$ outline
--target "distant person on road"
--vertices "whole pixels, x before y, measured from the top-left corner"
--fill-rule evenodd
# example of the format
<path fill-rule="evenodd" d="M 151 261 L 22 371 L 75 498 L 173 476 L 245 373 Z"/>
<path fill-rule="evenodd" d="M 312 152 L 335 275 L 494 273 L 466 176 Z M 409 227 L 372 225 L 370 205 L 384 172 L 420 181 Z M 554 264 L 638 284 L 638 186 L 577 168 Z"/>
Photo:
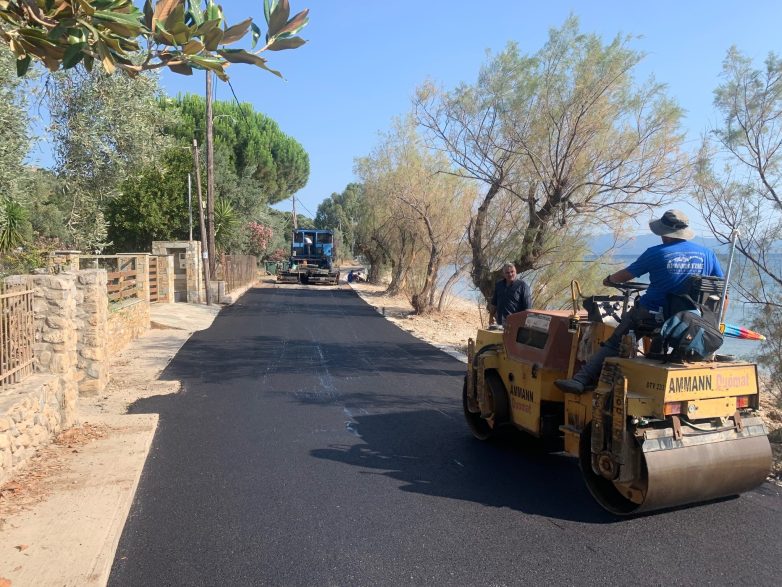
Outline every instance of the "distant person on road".
<path fill-rule="evenodd" d="M 605 358 L 618 356 L 622 337 L 631 330 L 637 330 L 640 324 L 654 319 L 652 312 L 661 314 L 668 293 L 679 294 L 691 275 L 724 277 L 720 264 L 713 251 L 690 241 L 695 234 L 689 227 L 688 217 L 680 210 L 667 210 L 661 218 L 649 222 L 650 231 L 662 238 L 662 244 L 648 248 L 634 263 L 604 278 L 603 284 L 609 286 L 630 281 L 648 273 L 650 283 L 644 294 L 637 299 L 635 307 L 626 312 L 614 332 L 603 345 L 571 379 L 561 379 L 554 382 L 559 389 L 569 393 L 582 394 L 586 387 L 597 383 Z"/>
<path fill-rule="evenodd" d="M 524 280 L 517 276 L 515 265 L 507 262 L 502 269 L 503 278 L 496 283 L 489 310 L 489 323 L 503 325 L 508 315 L 514 313 L 526 310 L 531 307 L 531 296 L 529 287 Z"/>
<path fill-rule="evenodd" d="M 349 283 L 353 283 L 355 279 L 355 275 L 353 271 L 354 270 L 350 270 L 347 276 L 347 282 Z"/>

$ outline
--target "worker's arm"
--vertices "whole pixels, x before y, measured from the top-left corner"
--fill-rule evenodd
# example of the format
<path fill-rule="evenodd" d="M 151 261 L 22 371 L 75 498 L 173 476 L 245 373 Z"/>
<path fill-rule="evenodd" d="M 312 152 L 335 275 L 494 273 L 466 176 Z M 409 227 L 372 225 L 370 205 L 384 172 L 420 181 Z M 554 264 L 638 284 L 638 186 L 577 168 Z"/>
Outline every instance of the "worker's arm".
<path fill-rule="evenodd" d="M 491 325 L 495 324 L 496 306 L 490 304 L 488 307 L 489 317 L 489 325 Z"/>
<path fill-rule="evenodd" d="M 614 285 L 618 283 L 622 283 L 630 281 L 636 277 L 626 269 L 622 269 L 610 275 L 603 280 L 603 285 L 608 286 Z"/>

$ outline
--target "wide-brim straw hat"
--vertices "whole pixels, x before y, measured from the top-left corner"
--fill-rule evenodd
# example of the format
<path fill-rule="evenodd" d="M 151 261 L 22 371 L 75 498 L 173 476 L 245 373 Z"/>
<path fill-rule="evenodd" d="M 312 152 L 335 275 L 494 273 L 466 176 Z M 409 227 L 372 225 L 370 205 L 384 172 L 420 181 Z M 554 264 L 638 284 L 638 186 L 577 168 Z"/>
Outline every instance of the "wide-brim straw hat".
<path fill-rule="evenodd" d="M 653 220 L 649 222 L 650 230 L 656 235 L 685 240 L 689 240 L 694 237 L 694 233 L 689 227 L 689 221 L 687 216 L 681 210 L 669 210 L 664 213 L 660 219 Z"/>

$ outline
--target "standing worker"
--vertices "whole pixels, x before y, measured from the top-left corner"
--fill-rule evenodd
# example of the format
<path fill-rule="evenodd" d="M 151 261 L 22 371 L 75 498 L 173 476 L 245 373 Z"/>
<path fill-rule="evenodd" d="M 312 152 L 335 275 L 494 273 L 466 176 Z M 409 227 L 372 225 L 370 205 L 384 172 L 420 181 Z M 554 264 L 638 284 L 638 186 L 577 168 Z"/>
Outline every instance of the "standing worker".
<path fill-rule="evenodd" d="M 502 268 L 503 278 L 496 283 L 489 310 L 489 323 L 503 325 L 506 318 L 509 314 L 526 310 L 531 307 L 531 297 L 529 288 L 525 281 L 517 276 L 515 265 L 511 263 L 505 263 Z"/>
<path fill-rule="evenodd" d="M 559 389 L 569 393 L 582 394 L 586 387 L 596 384 L 602 368 L 603 361 L 608 357 L 618 356 L 622 337 L 631 330 L 637 330 L 642 322 L 652 320 L 655 312 L 660 316 L 668 293 L 681 294 L 689 277 L 693 275 L 724 277 L 720 264 L 713 251 L 690 241 L 695 233 L 690 229 L 687 216 L 679 210 L 667 210 L 660 219 L 649 221 L 650 231 L 662 238 L 662 244 L 648 248 L 634 263 L 604 278 L 603 284 L 609 286 L 629 281 L 648 273 L 650 282 L 648 289 L 637 300 L 635 307 L 626 312 L 612 335 L 604 342 L 602 347 L 589 359 L 572 379 L 561 379 L 554 382 Z"/>

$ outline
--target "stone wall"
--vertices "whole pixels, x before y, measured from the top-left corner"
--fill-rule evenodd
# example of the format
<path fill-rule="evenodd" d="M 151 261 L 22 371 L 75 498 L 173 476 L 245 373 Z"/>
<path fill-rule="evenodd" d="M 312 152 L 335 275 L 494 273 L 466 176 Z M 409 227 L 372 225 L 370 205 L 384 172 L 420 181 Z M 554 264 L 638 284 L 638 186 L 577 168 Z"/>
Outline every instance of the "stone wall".
<path fill-rule="evenodd" d="M 123 305 L 110 309 L 107 324 L 107 338 L 106 351 L 108 356 L 117 353 L 129 343 L 145 333 L 150 327 L 150 312 L 149 303 L 143 300 L 129 300 Z"/>
<path fill-rule="evenodd" d="M 36 374 L 13 386 L 13 390 L 0 392 L 0 485 L 8 480 L 13 471 L 35 454 L 37 448 L 46 444 L 65 427 L 63 419 L 64 415 L 60 403 L 62 396 L 61 381 L 55 374 Z"/>
<path fill-rule="evenodd" d="M 108 328 L 109 309 L 107 299 L 107 272 L 101 269 L 79 271 L 76 282 L 78 294 L 75 328 L 78 334 L 77 363 L 78 390 L 80 396 L 92 396 L 101 393 L 108 383 L 109 373 L 107 348 L 109 339 Z"/>
<path fill-rule="evenodd" d="M 13 471 L 61 431 L 77 424 L 77 403 L 79 395 L 93 395 L 102 392 L 108 382 L 110 357 L 147 330 L 150 324 L 149 302 L 143 299 L 133 299 L 118 307 L 109 308 L 105 269 L 95 269 L 72 272 L 67 264 L 62 264 L 57 274 L 16 276 L 11 280 L 25 283 L 34 291 L 33 308 L 35 329 L 34 352 L 34 374 L 20 382 L 0 389 L 0 484 L 9 478 Z"/>

